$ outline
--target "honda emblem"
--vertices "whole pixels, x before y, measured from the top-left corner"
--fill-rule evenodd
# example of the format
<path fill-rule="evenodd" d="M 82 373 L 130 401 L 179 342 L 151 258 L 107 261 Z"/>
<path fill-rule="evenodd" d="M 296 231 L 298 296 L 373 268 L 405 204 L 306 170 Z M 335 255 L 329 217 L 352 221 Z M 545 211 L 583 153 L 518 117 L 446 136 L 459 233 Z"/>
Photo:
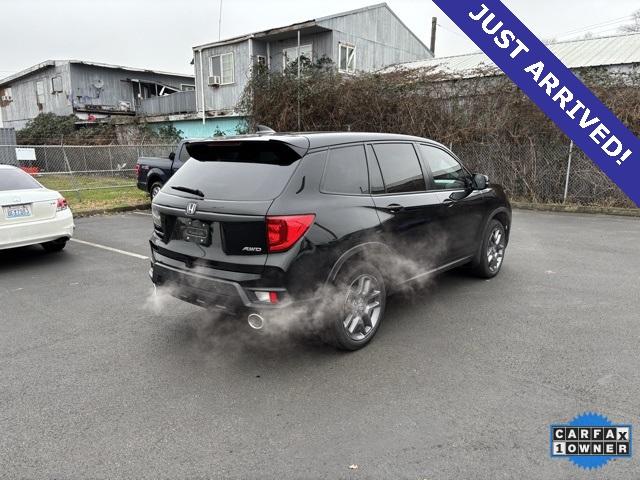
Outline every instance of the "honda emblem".
<path fill-rule="evenodd" d="M 186 213 L 189 215 L 194 215 L 196 212 L 197 208 L 197 204 L 194 202 L 190 202 L 189 204 L 188 202 L 186 209 Z"/>

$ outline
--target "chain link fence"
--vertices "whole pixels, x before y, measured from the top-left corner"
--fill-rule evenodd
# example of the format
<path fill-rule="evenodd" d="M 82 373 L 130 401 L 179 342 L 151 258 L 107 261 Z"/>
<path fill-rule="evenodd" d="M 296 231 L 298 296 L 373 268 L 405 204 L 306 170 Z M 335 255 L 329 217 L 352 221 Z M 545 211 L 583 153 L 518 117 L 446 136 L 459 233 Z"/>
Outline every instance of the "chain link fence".
<path fill-rule="evenodd" d="M 140 156 L 154 156 L 167 158 L 170 152 L 175 151 L 176 145 L 105 145 L 95 146 L 41 145 L 1 145 L 0 152 L 6 153 L 2 157 L 10 158 L 8 152 L 13 153 L 13 163 L 31 174 L 48 187 L 64 193 L 73 192 L 80 197 L 83 191 L 90 190 L 128 188 L 136 186 L 135 164 Z"/>
<path fill-rule="evenodd" d="M 501 142 L 458 144 L 448 145 L 471 171 L 489 175 L 491 181 L 502 185 L 513 200 L 535 203 L 565 203 L 611 207 L 634 207 L 633 203 L 621 191 L 579 148 L 573 146 L 569 140 L 557 142 L 540 139 L 524 144 L 512 144 Z M 167 158 L 170 152 L 175 151 L 176 145 L 114 145 L 92 146 L 42 145 L 0 146 L 0 152 L 11 152 L 13 156 L 6 154 L 3 158 L 16 158 L 15 163 L 32 174 L 48 187 L 63 192 L 73 192 L 80 197 L 85 190 L 129 188 L 136 185 L 135 165 L 139 156 L 154 156 Z M 15 148 L 24 149 L 20 155 L 15 155 Z M 22 159 L 26 153 L 31 160 Z M 349 131 L 350 127 L 344 126 L 343 131 Z"/>
<path fill-rule="evenodd" d="M 498 142 L 486 144 L 451 145 L 452 149 L 470 170 L 488 175 L 491 181 L 502 185 L 513 200 L 535 203 L 564 203 L 610 207 L 635 207 L 632 201 L 599 169 L 595 163 L 570 141 L 562 142 L 552 142 L 537 140 L 526 144 L 512 145 Z"/>

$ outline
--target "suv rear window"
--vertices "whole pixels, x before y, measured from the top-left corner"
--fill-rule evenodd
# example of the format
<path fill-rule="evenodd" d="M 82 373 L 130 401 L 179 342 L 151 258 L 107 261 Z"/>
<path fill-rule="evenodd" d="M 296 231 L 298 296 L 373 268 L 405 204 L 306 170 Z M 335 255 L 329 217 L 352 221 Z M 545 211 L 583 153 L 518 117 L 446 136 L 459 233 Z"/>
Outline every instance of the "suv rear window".
<path fill-rule="evenodd" d="M 282 191 L 298 165 L 301 156 L 284 143 L 267 141 L 245 142 L 229 142 L 199 143 L 189 144 L 187 148 L 192 158 L 181 167 L 167 183 L 168 191 L 180 195 L 181 193 L 171 190 L 170 186 L 180 186 L 202 191 L 207 199 L 249 201 L 270 200 L 278 196 Z"/>
<path fill-rule="evenodd" d="M 352 145 L 354 146 L 339 147 L 330 149 L 327 161 L 322 188 L 323 191 L 328 193 L 351 194 L 365 194 L 369 191 L 367 166 L 364 145 Z"/>
<path fill-rule="evenodd" d="M 18 190 L 27 189 L 38 189 L 43 187 L 39 183 L 28 174 L 20 170 L 6 169 L 2 169 L 0 175 L 0 191 Z"/>
<path fill-rule="evenodd" d="M 404 143 L 399 143 L 395 144 L 374 144 L 373 146 L 381 171 L 387 193 L 400 193 L 426 191 L 426 187 L 422 170 L 416 153 L 412 144 Z"/>

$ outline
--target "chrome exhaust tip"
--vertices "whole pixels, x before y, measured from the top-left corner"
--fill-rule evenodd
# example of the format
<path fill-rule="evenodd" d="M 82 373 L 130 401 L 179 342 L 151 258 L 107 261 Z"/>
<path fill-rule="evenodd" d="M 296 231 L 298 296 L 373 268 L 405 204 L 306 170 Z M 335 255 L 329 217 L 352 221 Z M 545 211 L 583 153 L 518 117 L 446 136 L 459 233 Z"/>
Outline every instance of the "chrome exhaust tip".
<path fill-rule="evenodd" d="M 260 315 L 256 313 L 251 313 L 248 317 L 248 323 L 250 327 L 256 330 L 260 330 L 264 327 L 265 319 Z"/>

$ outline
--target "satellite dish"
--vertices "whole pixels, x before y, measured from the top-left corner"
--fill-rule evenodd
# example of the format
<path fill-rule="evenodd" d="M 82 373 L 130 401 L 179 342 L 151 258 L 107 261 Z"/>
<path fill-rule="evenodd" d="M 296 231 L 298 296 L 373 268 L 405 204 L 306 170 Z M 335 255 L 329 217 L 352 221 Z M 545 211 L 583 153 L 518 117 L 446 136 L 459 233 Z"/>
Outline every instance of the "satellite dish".
<path fill-rule="evenodd" d="M 96 89 L 100 90 L 104 88 L 104 84 L 103 80 L 99 79 L 97 79 L 93 81 L 93 85 Z"/>

